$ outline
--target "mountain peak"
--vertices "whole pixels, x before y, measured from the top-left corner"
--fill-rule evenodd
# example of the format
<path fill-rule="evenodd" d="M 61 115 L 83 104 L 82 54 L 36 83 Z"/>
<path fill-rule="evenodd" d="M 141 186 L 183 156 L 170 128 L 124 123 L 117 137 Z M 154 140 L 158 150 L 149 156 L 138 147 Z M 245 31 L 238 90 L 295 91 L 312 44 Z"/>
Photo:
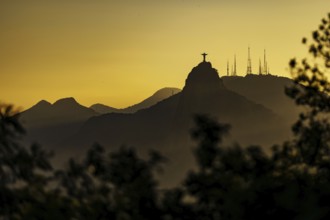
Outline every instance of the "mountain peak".
<path fill-rule="evenodd" d="M 44 107 L 51 106 L 51 102 L 50 104 L 49 102 L 45 100 L 42 100 L 40 101 L 36 104 L 34 105 L 40 107 Z"/>
<path fill-rule="evenodd" d="M 56 106 L 60 106 L 75 105 L 79 105 L 79 104 L 73 97 L 69 97 L 67 98 L 63 98 L 56 101 L 53 105 Z"/>
<path fill-rule="evenodd" d="M 155 96 L 160 97 L 164 99 L 172 95 L 176 94 L 181 91 L 180 89 L 172 87 L 165 87 L 163 88 L 158 90 L 152 95 Z"/>
<path fill-rule="evenodd" d="M 189 74 L 186 80 L 186 84 L 185 85 L 184 90 L 194 90 L 198 92 L 222 89 L 224 88 L 224 86 L 221 79 L 220 78 L 216 69 L 211 66 L 213 65 L 209 62 L 204 61 L 195 66 Z"/>
<path fill-rule="evenodd" d="M 31 110 L 33 111 L 37 109 L 40 109 L 44 110 L 48 109 L 52 107 L 51 103 L 49 103 L 49 102 L 45 100 L 42 100 L 40 101 L 33 106 L 29 109 L 27 110 Z"/>

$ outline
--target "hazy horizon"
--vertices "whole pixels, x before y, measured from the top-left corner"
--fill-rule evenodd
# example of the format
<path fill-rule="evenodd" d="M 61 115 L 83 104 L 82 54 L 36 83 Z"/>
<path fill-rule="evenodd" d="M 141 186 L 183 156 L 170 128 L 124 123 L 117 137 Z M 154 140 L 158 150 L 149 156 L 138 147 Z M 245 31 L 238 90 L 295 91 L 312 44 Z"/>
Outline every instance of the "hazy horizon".
<path fill-rule="evenodd" d="M 263 59 L 263 50 L 267 49 L 267 58 L 271 74 L 289 77 L 288 64 L 290 58 L 307 56 L 306 49 L 301 43 L 302 36 L 308 37 L 326 14 L 330 2 L 301 0 L 283 1 L 263 1 L 255 0 L 247 2 L 240 0 L 227 2 L 211 0 L 205 1 L 198 0 L 192 1 L 101 1 L 95 2 L 85 1 L 27 1 L 1 1 L 0 38 L 0 67 L 1 77 L 0 92 L 4 95 L 0 101 L 14 104 L 25 109 L 30 107 L 42 99 L 52 102 L 65 97 L 74 97 L 80 103 L 87 106 L 97 103 L 101 103 L 120 108 L 134 104 L 153 94 L 157 90 L 164 87 L 183 87 L 187 74 L 202 60 L 201 53 L 205 52 L 209 54 L 207 58 L 222 77 L 226 72 L 227 59 L 232 64 L 234 54 L 236 54 L 238 75 L 245 75 L 247 62 L 247 46 L 251 47 L 252 66 L 253 72 L 258 73 L 259 58 Z"/>

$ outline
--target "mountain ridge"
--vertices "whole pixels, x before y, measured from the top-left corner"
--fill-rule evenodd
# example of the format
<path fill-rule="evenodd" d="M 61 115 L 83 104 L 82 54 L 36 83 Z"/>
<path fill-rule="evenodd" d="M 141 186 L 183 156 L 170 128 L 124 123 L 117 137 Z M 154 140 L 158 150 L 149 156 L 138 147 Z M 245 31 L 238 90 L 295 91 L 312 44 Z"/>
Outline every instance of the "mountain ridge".
<path fill-rule="evenodd" d="M 194 67 L 187 76 L 186 83 L 182 91 L 148 108 L 144 109 L 132 114 L 114 113 L 105 114 L 93 117 L 88 119 L 81 128 L 78 133 L 67 140 L 66 144 L 74 148 L 74 146 L 87 147 L 96 142 L 111 149 L 115 149 L 122 145 L 134 146 L 138 148 L 142 155 L 147 153 L 149 147 L 155 148 L 163 153 L 166 157 L 171 158 L 171 165 L 167 168 L 172 175 L 163 178 L 168 180 L 167 184 L 177 183 L 179 177 L 191 167 L 193 163 L 193 158 L 191 152 L 191 147 L 192 144 L 189 133 L 190 129 L 194 126 L 193 121 L 194 114 L 207 114 L 217 119 L 222 123 L 229 123 L 232 127 L 229 141 L 238 141 L 244 145 L 255 144 L 267 145 L 279 142 L 287 138 L 282 135 L 289 129 L 286 125 L 276 113 L 260 104 L 258 104 L 239 94 L 226 88 L 218 74 L 217 70 L 212 67 L 211 63 L 203 62 Z"/>
<path fill-rule="evenodd" d="M 229 89 L 250 99 L 269 108 L 291 123 L 292 123 L 296 120 L 298 115 L 303 109 L 298 107 L 292 99 L 288 97 L 285 93 L 285 88 L 293 85 L 292 79 L 285 77 L 281 76 L 269 75 L 260 75 L 251 74 L 244 76 L 224 76 L 220 78 L 223 80 L 225 86 Z"/>
<path fill-rule="evenodd" d="M 81 105 L 72 97 L 64 98 L 58 100 L 52 104 L 44 100 L 40 101 L 35 105 L 28 109 L 20 113 L 20 120 L 26 128 L 27 132 L 26 141 L 30 142 L 34 142 L 36 141 L 44 145 L 53 145 L 58 143 L 69 135 L 73 135 L 87 119 L 98 114 L 93 110 Z"/>
<path fill-rule="evenodd" d="M 138 103 L 127 107 L 126 108 L 122 108 L 120 109 L 108 106 L 100 103 L 91 105 L 90 108 L 102 114 L 115 112 L 116 113 L 134 113 L 142 109 L 144 109 L 150 107 L 158 102 L 171 96 L 181 91 L 182 90 L 177 88 L 171 87 L 165 87 L 161 89 L 160 89 L 155 92 L 150 96 Z"/>

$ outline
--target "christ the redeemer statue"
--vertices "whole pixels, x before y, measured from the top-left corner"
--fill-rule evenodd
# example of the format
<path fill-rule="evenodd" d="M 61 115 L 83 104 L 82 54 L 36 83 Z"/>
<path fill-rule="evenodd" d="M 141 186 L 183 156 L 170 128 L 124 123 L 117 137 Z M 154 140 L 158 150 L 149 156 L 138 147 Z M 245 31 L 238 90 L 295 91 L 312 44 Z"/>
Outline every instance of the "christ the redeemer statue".
<path fill-rule="evenodd" d="M 206 56 L 209 55 L 204 52 L 205 53 L 201 54 L 203 57 L 203 62 L 206 62 Z"/>

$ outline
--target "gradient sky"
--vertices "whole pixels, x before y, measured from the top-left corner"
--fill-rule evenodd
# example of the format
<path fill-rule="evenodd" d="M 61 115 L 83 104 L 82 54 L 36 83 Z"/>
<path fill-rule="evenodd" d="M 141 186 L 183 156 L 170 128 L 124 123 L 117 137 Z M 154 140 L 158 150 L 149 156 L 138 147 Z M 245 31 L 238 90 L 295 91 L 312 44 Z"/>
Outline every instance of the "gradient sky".
<path fill-rule="evenodd" d="M 231 62 L 236 53 L 238 75 L 245 75 L 247 62 L 247 46 L 251 47 L 253 73 L 258 71 L 259 57 L 263 58 L 263 50 L 266 49 L 271 73 L 276 75 L 289 76 L 287 69 L 289 58 L 306 56 L 308 50 L 300 43 L 303 36 L 309 37 L 312 31 L 317 28 L 321 20 L 330 10 L 330 0 L 176 0 L 0 0 L 0 101 L 14 104 L 25 109 L 42 99 L 52 102 L 64 97 L 75 97 L 77 101 L 86 106 L 96 103 L 101 103 L 116 107 L 125 107 L 136 103 L 149 96 L 162 87 L 175 87 L 182 88 L 188 72 L 202 60 L 201 53 L 205 51 L 209 54 L 207 58 L 218 71 L 220 75 L 225 75 L 227 59 Z"/>

